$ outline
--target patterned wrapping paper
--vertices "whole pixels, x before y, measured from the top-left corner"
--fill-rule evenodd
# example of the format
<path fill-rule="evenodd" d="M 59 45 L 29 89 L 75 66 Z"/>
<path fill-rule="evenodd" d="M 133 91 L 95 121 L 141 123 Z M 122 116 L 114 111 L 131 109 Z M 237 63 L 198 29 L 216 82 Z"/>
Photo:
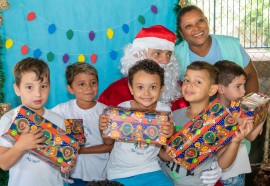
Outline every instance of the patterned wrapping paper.
<path fill-rule="evenodd" d="M 216 151 L 229 142 L 230 142 L 236 131 L 240 130 L 238 124 L 234 118 L 239 115 L 240 108 L 238 103 L 235 102 L 229 109 L 224 108 L 218 101 L 216 98 L 214 101 L 210 103 L 202 114 L 197 116 L 189 122 L 178 132 L 169 139 L 167 143 L 171 148 L 171 152 L 180 165 L 185 166 L 188 170 L 192 171 L 211 156 L 216 153 Z"/>
<path fill-rule="evenodd" d="M 254 125 L 256 126 L 260 124 L 265 121 L 266 118 L 268 113 L 268 110 L 270 102 L 270 97 L 262 96 L 256 93 L 253 93 L 249 94 L 244 97 L 243 98 L 240 104 L 241 112 L 241 117 L 252 116 L 254 116 Z"/>
<path fill-rule="evenodd" d="M 22 132 L 26 125 L 30 125 L 30 130 L 35 130 L 40 127 L 41 127 L 46 138 L 44 142 L 48 147 L 41 149 L 35 149 L 28 151 L 40 159 L 51 165 L 53 167 L 59 170 L 61 166 L 64 167 L 68 167 L 70 162 L 74 159 L 73 155 L 78 155 L 79 146 L 79 142 L 69 134 L 49 121 L 38 115 L 36 113 L 24 106 L 22 106 L 18 112 L 16 117 L 11 125 L 9 129 L 2 137 L 3 137 L 12 143 L 15 143 L 19 138 Z"/>
<path fill-rule="evenodd" d="M 79 145 L 81 146 L 85 145 L 86 139 L 84 134 L 83 121 L 82 119 L 66 119 L 64 120 L 65 122 L 66 130 L 67 134 L 69 134 L 73 136 L 73 137 L 79 141 Z"/>
<path fill-rule="evenodd" d="M 104 109 L 103 113 L 109 114 L 110 118 L 111 118 L 111 122 L 107 130 L 103 131 L 103 138 L 109 138 L 126 141 L 131 142 L 144 142 L 152 144 L 159 144 L 166 145 L 167 138 L 160 133 L 160 127 L 162 123 L 169 120 L 170 112 L 146 111 L 141 111 L 124 108 L 118 107 L 108 107 Z"/>

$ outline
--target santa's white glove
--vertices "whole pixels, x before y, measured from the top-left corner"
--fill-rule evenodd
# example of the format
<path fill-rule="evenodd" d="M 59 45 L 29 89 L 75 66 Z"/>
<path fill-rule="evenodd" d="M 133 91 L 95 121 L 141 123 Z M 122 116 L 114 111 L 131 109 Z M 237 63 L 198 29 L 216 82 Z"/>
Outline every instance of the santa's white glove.
<path fill-rule="evenodd" d="M 217 162 L 218 161 L 213 161 L 211 165 L 211 170 L 208 171 L 204 171 L 202 174 L 200 178 L 202 181 L 202 183 L 207 185 L 208 186 L 214 186 L 216 182 L 220 179 L 222 174 L 222 170 L 219 166 Z"/>

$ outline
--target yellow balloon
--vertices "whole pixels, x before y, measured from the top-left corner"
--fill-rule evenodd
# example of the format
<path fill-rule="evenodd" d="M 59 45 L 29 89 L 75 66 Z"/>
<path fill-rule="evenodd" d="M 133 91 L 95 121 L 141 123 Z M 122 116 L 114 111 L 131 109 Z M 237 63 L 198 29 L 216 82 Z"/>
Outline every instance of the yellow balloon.
<path fill-rule="evenodd" d="M 107 37 L 110 39 L 112 39 L 114 34 L 114 32 L 110 27 L 107 31 Z"/>
<path fill-rule="evenodd" d="M 85 60 L 85 56 L 82 54 L 81 53 L 78 57 L 78 62 L 84 62 Z"/>
<path fill-rule="evenodd" d="M 8 39 L 8 41 L 7 39 L 5 44 L 7 49 L 11 48 L 13 46 L 13 42 L 12 39 Z"/>

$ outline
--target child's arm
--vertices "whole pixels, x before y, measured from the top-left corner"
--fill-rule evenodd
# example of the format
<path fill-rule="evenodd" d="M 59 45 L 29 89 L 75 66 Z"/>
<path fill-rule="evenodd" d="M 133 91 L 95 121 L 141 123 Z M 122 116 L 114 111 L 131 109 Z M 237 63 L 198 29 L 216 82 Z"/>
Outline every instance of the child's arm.
<path fill-rule="evenodd" d="M 85 154 L 100 153 L 106 153 L 111 152 L 112 148 L 113 148 L 113 144 L 111 145 L 102 144 L 98 145 L 89 147 L 81 147 L 79 151 L 79 154 Z"/>
<path fill-rule="evenodd" d="M 175 132 L 176 134 L 176 129 L 175 129 L 172 116 L 170 116 L 170 121 L 163 122 L 161 125 L 161 127 L 160 131 L 166 138 L 170 138 Z"/>
<path fill-rule="evenodd" d="M 102 131 L 107 129 L 109 124 L 110 119 L 108 114 L 101 114 L 99 117 L 99 128 L 101 132 L 102 135 Z M 105 138 L 104 140 L 104 144 L 107 145 L 113 145 L 115 141 L 114 139 L 109 138 Z"/>
<path fill-rule="evenodd" d="M 25 151 L 30 150 L 36 148 L 44 148 L 47 146 L 40 144 L 46 140 L 41 128 L 39 128 L 36 130 L 30 131 L 30 127 L 26 127 L 26 128 L 16 143 L 10 148 L 4 147 L 0 147 L 0 167 L 4 170 L 8 170 L 24 155 Z"/>
<path fill-rule="evenodd" d="M 170 147 L 167 146 L 167 150 L 166 151 L 166 146 L 162 146 L 159 152 L 158 156 L 164 161 L 173 161 L 173 157 L 170 152 Z"/>
<path fill-rule="evenodd" d="M 260 124 L 255 127 L 256 128 L 252 130 L 246 137 L 247 140 L 251 141 L 255 140 L 258 135 L 262 132 L 264 124 L 264 122 Z"/>
<path fill-rule="evenodd" d="M 248 120 L 245 118 L 244 117 L 242 125 L 241 123 L 239 127 L 240 131 L 238 132 L 237 130 L 235 133 L 235 137 L 233 137 L 232 141 L 228 144 L 218 151 L 217 156 L 218 163 L 221 168 L 224 169 L 225 169 L 231 166 L 235 159 L 238 151 L 239 146 L 241 142 L 245 137 L 248 133 L 249 134 L 253 127 L 253 123 L 248 123 Z"/>

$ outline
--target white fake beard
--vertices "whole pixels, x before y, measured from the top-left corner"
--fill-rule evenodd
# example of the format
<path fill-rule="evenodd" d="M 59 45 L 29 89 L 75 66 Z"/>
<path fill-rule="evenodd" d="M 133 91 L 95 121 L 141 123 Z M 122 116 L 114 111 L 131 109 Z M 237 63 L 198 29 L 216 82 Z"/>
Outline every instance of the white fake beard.
<path fill-rule="evenodd" d="M 162 93 L 159 100 L 160 101 L 167 104 L 170 104 L 170 102 L 176 100 L 181 97 L 180 87 L 178 83 L 178 82 L 180 78 L 180 69 L 176 58 L 174 52 L 171 57 L 170 63 L 166 64 L 159 64 L 164 70 L 165 71 L 164 78 L 164 83 L 165 85 Z M 134 48 L 133 49 L 132 44 L 128 44 L 124 49 L 124 55 L 121 59 L 121 72 L 124 76 L 128 76 L 128 71 L 137 61 L 142 60 L 147 58 L 144 51 L 140 48 Z"/>

